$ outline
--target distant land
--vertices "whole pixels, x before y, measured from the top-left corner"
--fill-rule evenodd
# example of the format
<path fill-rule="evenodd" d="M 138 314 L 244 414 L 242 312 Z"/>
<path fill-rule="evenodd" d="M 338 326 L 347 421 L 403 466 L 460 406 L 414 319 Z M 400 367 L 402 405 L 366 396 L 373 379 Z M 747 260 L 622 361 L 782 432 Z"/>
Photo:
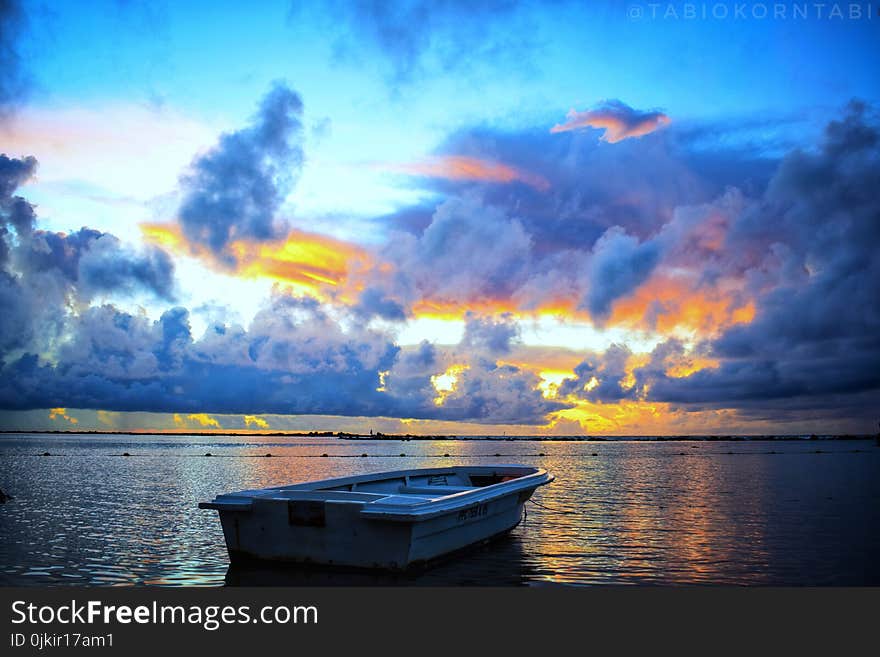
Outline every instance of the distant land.
<path fill-rule="evenodd" d="M 326 431 L 290 432 L 200 431 L 113 431 L 83 430 L 0 430 L 0 434 L 81 435 L 181 436 L 243 436 L 301 438 L 335 438 L 346 440 L 417 441 L 446 440 L 469 441 L 522 441 L 565 442 L 664 441 L 794 441 L 822 440 L 827 441 L 880 439 L 880 435 L 862 434 L 735 435 L 679 435 L 657 436 L 618 436 L 576 435 L 560 436 L 520 435 L 514 436 L 500 435 L 440 435 L 386 434 L 379 432 L 371 434 Z"/>

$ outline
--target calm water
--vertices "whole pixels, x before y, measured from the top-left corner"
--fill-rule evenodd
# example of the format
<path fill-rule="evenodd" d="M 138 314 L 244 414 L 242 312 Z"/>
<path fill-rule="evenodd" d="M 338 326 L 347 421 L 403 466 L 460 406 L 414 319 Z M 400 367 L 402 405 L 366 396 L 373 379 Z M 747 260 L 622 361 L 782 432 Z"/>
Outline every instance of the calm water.
<path fill-rule="evenodd" d="M 880 585 L 880 449 L 873 441 L 809 442 L 621 442 L 453 441 L 409 442 L 265 437 L 57 436 L 0 435 L 0 487 L 16 499 L 0 507 L 0 585 L 97 584 L 104 585 L 343 584 L 548 584 L 697 583 L 783 585 Z M 293 570 L 230 569 L 216 512 L 198 510 L 196 504 L 220 492 L 382 470 L 457 464 L 511 463 L 539 464 L 557 476 L 557 482 L 538 490 L 525 521 L 506 539 L 414 577 L 355 576 Z"/>

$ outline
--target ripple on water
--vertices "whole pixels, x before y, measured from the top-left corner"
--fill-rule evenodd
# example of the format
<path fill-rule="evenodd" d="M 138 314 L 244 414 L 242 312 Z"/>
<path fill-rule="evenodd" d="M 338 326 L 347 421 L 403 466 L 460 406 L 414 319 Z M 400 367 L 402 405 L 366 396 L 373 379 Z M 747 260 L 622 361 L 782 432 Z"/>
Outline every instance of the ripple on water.
<path fill-rule="evenodd" d="M 0 435 L 0 487 L 13 493 L 16 499 L 0 508 L 0 585 L 88 584 L 103 585 L 215 586 L 225 584 L 548 584 L 701 583 L 728 584 L 880 584 L 880 567 L 870 548 L 880 542 L 880 450 L 860 443 L 826 443 L 817 455 L 814 446 L 797 443 L 709 443 L 609 442 L 605 443 L 409 441 L 402 456 L 399 442 L 264 438 Z M 538 492 L 525 520 L 508 539 L 414 577 L 367 576 L 356 579 L 290 570 L 230 569 L 216 513 L 197 510 L 197 503 L 219 492 L 374 471 L 417 467 L 516 461 L 539 464 L 556 474 L 556 482 Z M 36 457 L 45 450 L 59 456 Z M 221 458 L 203 458 L 207 451 Z"/>

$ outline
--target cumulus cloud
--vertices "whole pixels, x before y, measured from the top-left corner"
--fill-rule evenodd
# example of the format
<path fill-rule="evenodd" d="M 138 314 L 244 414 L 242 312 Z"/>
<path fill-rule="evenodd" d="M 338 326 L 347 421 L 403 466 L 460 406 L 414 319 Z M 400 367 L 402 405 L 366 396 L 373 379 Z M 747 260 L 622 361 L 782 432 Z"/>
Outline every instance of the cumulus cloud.
<path fill-rule="evenodd" d="M 604 100 L 592 109 L 579 112 L 572 108 L 568 113 L 565 122 L 551 127 L 551 133 L 557 133 L 577 130 L 589 127 L 604 130 L 600 140 L 610 143 L 616 143 L 625 139 L 647 135 L 669 124 L 671 120 L 667 115 L 658 110 L 648 111 L 635 110 L 618 99 Z"/>
<path fill-rule="evenodd" d="M 785 157 L 760 200 L 733 203 L 739 210 L 722 236 L 722 246 L 728 257 L 716 262 L 719 276 L 739 276 L 757 305 L 755 320 L 730 327 L 701 348 L 719 363 L 684 376 L 669 374 L 670 359 L 681 358 L 685 348 L 673 340 L 657 346 L 649 363 L 633 371 L 641 386 L 646 385 L 650 399 L 695 408 L 738 408 L 770 417 L 787 409 L 823 409 L 829 413 L 845 412 L 866 422 L 880 398 L 880 315 L 876 301 L 880 296 L 880 271 L 875 249 L 880 240 L 880 202 L 875 191 L 880 183 L 880 116 L 862 102 L 852 102 L 839 119 L 829 122 L 818 150 L 796 150 Z M 859 398 L 859 405 L 846 402 Z"/>
<path fill-rule="evenodd" d="M 34 174 L 38 163 L 31 157 L 17 159 L 0 154 L 0 296 L 5 311 L 0 318 L 0 359 L 12 350 L 25 349 L 42 354 L 53 351 L 63 333 L 67 311 L 104 294 L 129 295 L 144 293 L 166 300 L 174 295 L 174 263 L 163 250 L 155 248 L 136 250 L 126 246 L 113 235 L 87 228 L 70 233 L 62 233 L 37 229 L 35 208 L 26 199 L 15 194 L 17 188 Z"/>
<path fill-rule="evenodd" d="M 270 240 L 282 237 L 288 229 L 276 214 L 295 181 L 303 162 L 302 139 L 302 101 L 296 93 L 278 82 L 263 99 L 251 125 L 235 132 L 223 134 L 216 146 L 196 159 L 181 180 L 183 197 L 178 213 L 178 219 L 187 238 L 195 244 L 204 245 L 231 262 L 236 259 L 224 249 L 234 239 Z"/>
<path fill-rule="evenodd" d="M 512 313 L 504 313 L 496 317 L 481 317 L 472 312 L 468 312 L 465 317 L 466 322 L 462 341 L 462 345 L 472 352 L 494 354 L 498 355 L 510 353 L 512 344 L 520 338 L 520 329 Z"/>
<path fill-rule="evenodd" d="M 346 330 L 311 301 L 277 295 L 246 327 L 215 324 L 201 339 L 193 339 L 186 309 L 172 308 L 155 321 L 123 312 L 109 305 L 87 308 L 69 328 L 66 341 L 52 363 L 30 352 L 7 362 L 0 377 L 0 407 L 11 409 L 69 407 L 124 411 L 160 411 L 180 414 L 188 423 L 201 414 L 320 414 L 462 420 L 490 423 L 509 422 L 538 423 L 563 404 L 542 399 L 536 375 L 511 366 L 500 366 L 491 359 L 471 357 L 465 349 L 440 357 L 429 343 L 403 353 L 388 335 L 355 324 Z M 443 404 L 436 404 L 437 391 L 431 383 L 432 376 L 443 371 L 454 358 L 471 358 L 466 371 Z M 380 388 L 380 373 L 384 373 L 385 386 Z"/>
<path fill-rule="evenodd" d="M 602 320 L 608 316 L 612 304 L 616 299 L 629 294 L 648 278 L 657 264 L 660 257 L 660 249 L 655 240 L 639 243 L 638 239 L 628 234 L 619 227 L 612 227 L 601 236 L 593 248 L 589 271 L 589 290 L 583 303 L 589 310 L 592 317 L 597 320 Z"/>
<path fill-rule="evenodd" d="M 531 249 L 531 238 L 518 221 L 497 208 L 485 206 L 477 195 L 447 200 L 437 208 L 429 225 L 421 235 L 400 234 L 391 240 L 381 255 L 396 270 L 390 281 L 383 279 L 380 283 L 390 287 L 388 295 L 409 307 L 423 299 L 430 299 L 439 304 L 486 300 L 509 296 L 527 279 Z"/>
<path fill-rule="evenodd" d="M 475 185 L 473 181 L 434 179 L 428 184 L 440 201 L 409 207 L 381 220 L 399 230 L 377 260 L 390 264 L 395 274 L 369 277 L 363 287 L 382 290 L 382 298 L 392 300 L 407 313 L 463 314 L 471 308 L 481 312 L 550 311 L 591 317 L 595 322 L 664 331 L 677 329 L 713 332 L 737 322 L 749 321 L 754 311 L 742 277 L 747 266 L 739 253 L 724 248 L 724 239 L 734 220 L 753 201 L 746 191 L 762 192 L 769 182 L 766 163 L 759 166 L 726 134 L 724 125 L 716 125 L 717 144 L 700 141 L 698 153 L 688 126 L 683 124 L 647 140 L 628 139 L 609 149 L 577 132 L 553 135 L 541 130 L 507 131 L 483 127 L 464 128 L 449 137 L 437 150 L 442 154 L 462 154 L 477 159 L 491 158 L 538 175 L 550 183 L 543 192 L 526 185 Z M 477 248 L 461 248 L 464 258 L 445 257 L 455 265 L 454 286 L 445 286 L 446 276 L 429 277 L 420 271 L 434 266 L 430 236 L 455 223 L 459 240 L 476 242 Z M 498 267 L 505 284 L 497 285 L 481 270 L 497 258 L 508 267 Z M 703 170 L 707 150 L 726 165 Z M 447 215 L 456 207 L 456 223 Z M 452 241 L 445 253 L 455 253 Z"/>
<path fill-rule="evenodd" d="M 631 373 L 628 369 L 629 362 L 633 355 L 629 347 L 619 344 L 613 344 L 602 354 L 590 354 L 574 368 L 574 376 L 564 380 L 558 388 L 558 394 L 563 397 L 570 395 L 583 399 L 611 403 L 626 399 L 638 398 L 639 389 L 630 378 Z"/>

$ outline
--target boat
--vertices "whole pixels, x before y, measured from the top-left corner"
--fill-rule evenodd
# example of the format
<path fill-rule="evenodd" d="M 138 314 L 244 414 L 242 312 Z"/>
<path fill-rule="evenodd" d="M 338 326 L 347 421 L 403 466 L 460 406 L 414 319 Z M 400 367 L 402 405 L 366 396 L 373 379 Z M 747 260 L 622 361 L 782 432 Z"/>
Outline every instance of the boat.
<path fill-rule="evenodd" d="M 218 511 L 230 559 L 234 564 L 254 560 L 397 571 L 414 569 L 507 533 L 519 524 L 526 503 L 538 487 L 548 484 L 555 478 L 541 468 L 519 465 L 494 465 L 412 469 L 375 473 L 222 494 L 197 506 Z"/>

